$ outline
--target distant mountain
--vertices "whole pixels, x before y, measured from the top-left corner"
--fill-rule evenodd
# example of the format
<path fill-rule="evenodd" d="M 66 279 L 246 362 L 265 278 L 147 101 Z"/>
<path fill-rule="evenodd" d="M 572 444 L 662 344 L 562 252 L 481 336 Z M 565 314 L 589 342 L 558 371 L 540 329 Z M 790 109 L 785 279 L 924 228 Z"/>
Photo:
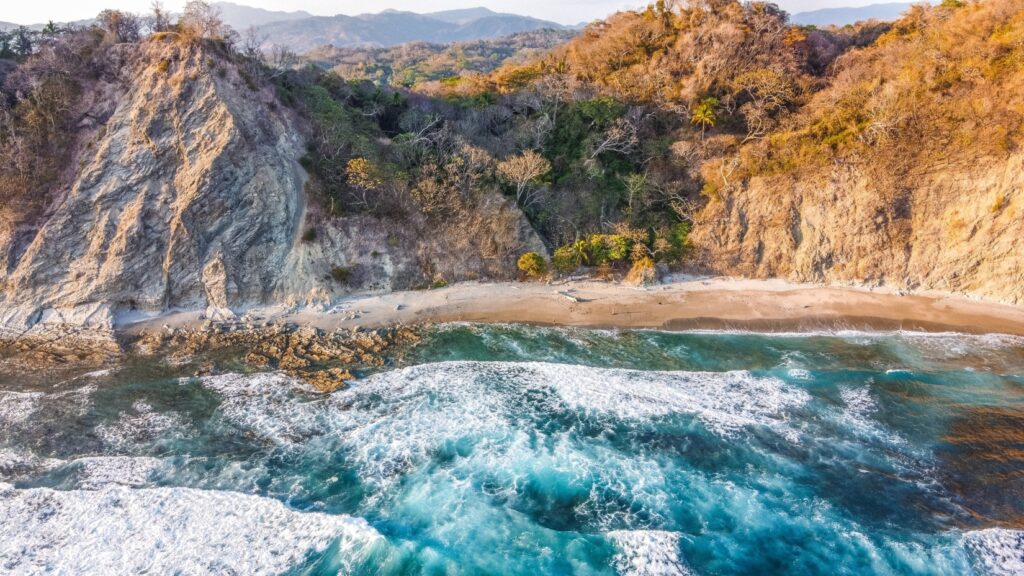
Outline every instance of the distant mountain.
<path fill-rule="evenodd" d="M 227 2 L 217 2 L 212 5 L 219 10 L 222 20 L 237 31 L 243 31 L 251 27 L 258 27 L 272 22 L 293 21 L 311 18 L 312 14 L 302 11 L 289 12 L 279 11 L 273 11 Z"/>
<path fill-rule="evenodd" d="M 440 44 L 488 39 L 543 29 L 563 30 L 568 28 L 553 22 L 517 15 L 496 13 L 483 7 L 426 14 L 389 10 L 380 13 L 355 16 L 317 16 L 273 22 L 258 26 L 259 33 L 267 38 L 267 44 L 285 46 L 297 52 L 305 52 L 322 46 L 349 47 L 387 47 L 413 42 L 426 42 Z"/>
<path fill-rule="evenodd" d="M 831 25 L 842 26 L 871 19 L 886 21 L 896 20 L 914 4 L 909 2 L 877 4 L 859 7 L 847 7 L 822 9 L 798 13 L 791 16 L 791 22 L 800 25 L 826 26 Z"/>
<path fill-rule="evenodd" d="M 463 25 L 473 21 L 499 15 L 505 16 L 508 14 L 499 14 L 485 7 L 475 7 L 477 8 L 459 9 L 429 13 L 425 15 L 435 19 L 451 23 Z"/>

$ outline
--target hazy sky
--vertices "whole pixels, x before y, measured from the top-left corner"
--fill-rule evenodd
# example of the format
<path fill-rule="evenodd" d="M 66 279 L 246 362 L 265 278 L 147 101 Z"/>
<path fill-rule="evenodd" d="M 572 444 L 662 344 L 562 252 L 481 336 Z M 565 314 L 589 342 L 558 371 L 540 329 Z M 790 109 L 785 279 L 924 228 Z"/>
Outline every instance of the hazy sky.
<path fill-rule="evenodd" d="M 236 0 L 237 3 L 274 10 L 303 10 L 317 15 L 352 14 L 381 11 L 388 8 L 421 12 L 478 6 L 486 6 L 494 10 L 528 15 L 569 24 L 601 18 L 617 10 L 647 5 L 645 0 L 247 0 Z M 0 0 L 0 21 L 28 24 L 49 21 L 70 21 L 90 18 L 105 8 L 115 8 L 135 12 L 147 12 L 151 0 Z M 857 6 L 896 0 L 777 0 L 778 5 L 791 12 L 796 12 L 836 6 Z M 165 7 L 171 10 L 179 10 L 186 0 L 164 0 Z"/>

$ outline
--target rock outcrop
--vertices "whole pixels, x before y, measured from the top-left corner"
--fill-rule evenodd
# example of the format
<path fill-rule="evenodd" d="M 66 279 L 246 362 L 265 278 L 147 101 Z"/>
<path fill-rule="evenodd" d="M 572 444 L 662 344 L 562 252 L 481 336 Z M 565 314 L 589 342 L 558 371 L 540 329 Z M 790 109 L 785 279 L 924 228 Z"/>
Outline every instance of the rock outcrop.
<path fill-rule="evenodd" d="M 258 83 L 213 46 L 164 35 L 134 46 L 137 51 L 124 67 L 121 82 L 94 85 L 83 101 L 83 117 L 99 118 L 99 126 L 79 133 L 77 166 L 71 167 L 66 188 L 53 193 L 54 201 L 28 239 L 0 238 L 0 253 L 8 256 L 0 272 L 0 324 L 6 337 L 30 333 L 46 320 L 102 329 L 130 311 L 157 312 L 172 309 L 206 309 L 210 319 L 230 318 L 238 307 L 249 304 L 323 301 L 345 291 L 404 288 L 428 282 L 437 274 L 451 281 L 464 277 L 511 274 L 519 247 L 544 248 L 517 208 L 498 196 L 481 204 L 477 237 L 494 236 L 501 245 L 493 248 L 478 240 L 466 246 L 452 246 L 446 239 L 422 237 L 415 226 L 404 226 L 363 215 L 318 222 L 316 240 L 302 241 L 314 209 L 304 190 L 306 176 L 298 161 L 306 151 L 301 121 L 295 113 L 280 104 L 272 87 Z M 346 269 L 346 283 L 331 276 L 335 269 Z"/>
<path fill-rule="evenodd" d="M 909 175 L 894 182 L 878 182 L 865 167 L 837 166 L 817 178 L 795 181 L 789 178 L 754 179 L 748 186 L 709 203 L 696 227 L 692 238 L 702 251 L 703 264 L 713 272 L 762 278 L 781 277 L 796 281 L 882 285 L 911 289 L 932 289 L 961 293 L 1011 303 L 1024 303 L 1024 155 L 1016 154 L 1006 158 L 992 159 L 971 165 L 945 166 Z"/>

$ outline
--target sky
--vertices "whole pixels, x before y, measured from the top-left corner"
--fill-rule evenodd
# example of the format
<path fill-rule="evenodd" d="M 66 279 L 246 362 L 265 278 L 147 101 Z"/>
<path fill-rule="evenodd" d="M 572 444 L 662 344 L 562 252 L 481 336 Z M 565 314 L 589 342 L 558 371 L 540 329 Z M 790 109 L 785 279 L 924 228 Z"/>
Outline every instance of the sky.
<path fill-rule="evenodd" d="M 236 3 L 273 10 L 295 11 L 302 10 L 318 15 L 355 14 L 393 9 L 423 12 L 480 6 L 485 6 L 495 11 L 522 14 L 566 24 L 572 24 L 601 18 L 616 11 L 644 6 L 649 2 L 640 0 L 363 0 L 235 0 Z M 0 21 L 22 24 L 31 24 L 49 21 L 74 21 L 93 17 L 106 7 L 140 13 L 149 12 L 150 0 L 0 0 Z M 777 0 L 778 4 L 791 13 L 838 6 L 857 6 L 898 0 Z M 180 10 L 185 0 L 164 0 L 165 8 L 174 11 Z"/>

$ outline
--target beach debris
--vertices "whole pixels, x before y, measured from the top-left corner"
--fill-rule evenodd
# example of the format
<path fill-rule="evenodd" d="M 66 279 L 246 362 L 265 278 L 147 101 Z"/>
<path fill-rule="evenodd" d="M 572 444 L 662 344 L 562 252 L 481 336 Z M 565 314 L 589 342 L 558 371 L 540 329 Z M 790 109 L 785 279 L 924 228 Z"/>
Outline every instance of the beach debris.
<path fill-rule="evenodd" d="M 575 303 L 584 303 L 588 301 L 584 299 L 575 296 L 568 291 L 560 291 L 556 293 L 569 301 Z"/>

